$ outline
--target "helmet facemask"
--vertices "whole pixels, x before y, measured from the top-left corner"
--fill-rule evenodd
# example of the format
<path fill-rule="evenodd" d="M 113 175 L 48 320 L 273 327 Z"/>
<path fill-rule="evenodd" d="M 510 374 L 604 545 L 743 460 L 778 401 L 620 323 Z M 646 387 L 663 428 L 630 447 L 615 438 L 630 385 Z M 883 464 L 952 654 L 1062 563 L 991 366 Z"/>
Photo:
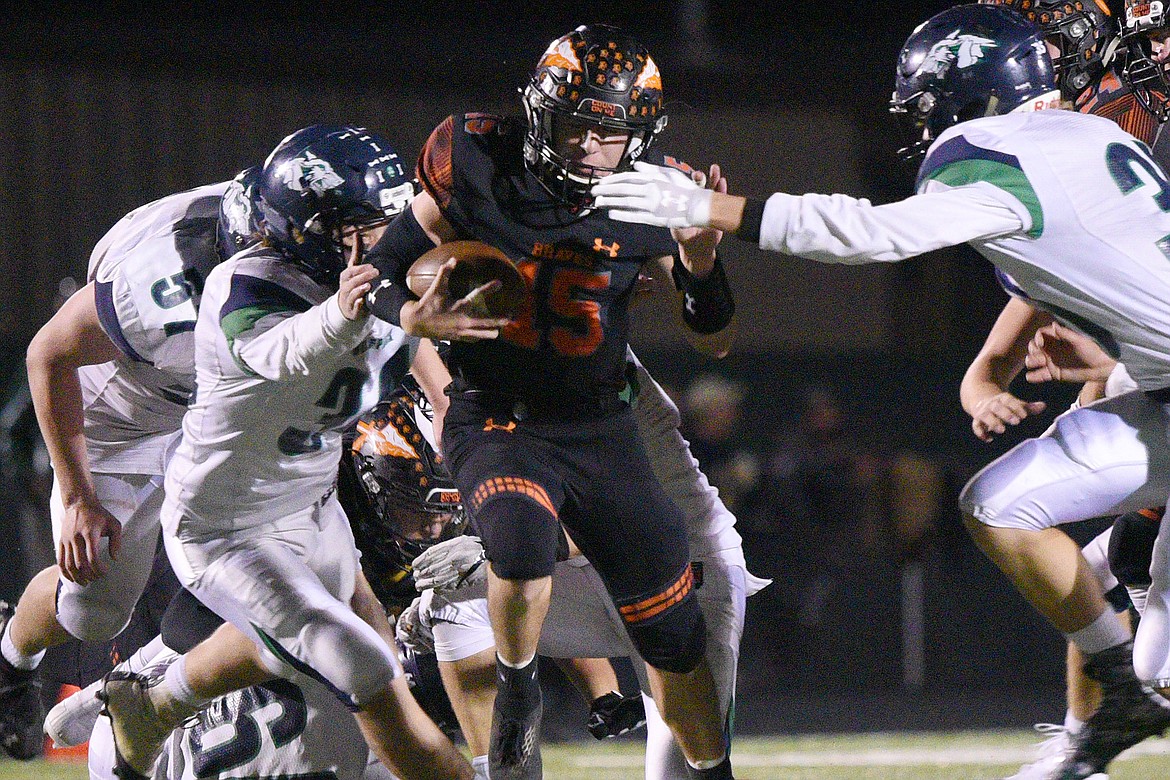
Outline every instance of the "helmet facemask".
<path fill-rule="evenodd" d="M 416 477 L 406 474 L 396 474 L 388 479 L 385 470 L 377 467 L 372 460 L 358 457 L 357 472 L 372 509 L 378 518 L 378 526 L 386 541 L 396 547 L 402 560 L 408 563 L 428 548 L 439 542 L 462 535 L 467 530 L 467 516 L 457 492 L 451 485 L 437 485 L 428 489 L 412 487 Z"/>
<path fill-rule="evenodd" d="M 1164 4 L 1159 0 L 1136 2 L 1132 0 L 1125 1 L 1124 59 L 1122 77 L 1143 107 L 1161 124 L 1170 118 L 1170 81 L 1167 74 L 1168 62 L 1158 62 L 1152 57 L 1150 35 L 1157 33 L 1170 37 L 1170 29 L 1166 29 L 1168 21 Z M 1164 45 L 1170 45 L 1168 40 Z"/>
<path fill-rule="evenodd" d="M 608 174 L 628 169 L 644 154 L 667 123 L 661 104 L 661 82 L 656 65 L 642 45 L 618 29 L 602 25 L 584 25 L 551 44 L 521 95 L 528 126 L 524 144 L 524 163 L 559 204 L 575 209 L 590 206 L 592 185 Z M 578 133 L 592 127 L 601 135 L 626 134 L 624 146 L 614 164 L 607 166 L 581 163 L 563 153 L 560 143 L 573 125 Z"/>

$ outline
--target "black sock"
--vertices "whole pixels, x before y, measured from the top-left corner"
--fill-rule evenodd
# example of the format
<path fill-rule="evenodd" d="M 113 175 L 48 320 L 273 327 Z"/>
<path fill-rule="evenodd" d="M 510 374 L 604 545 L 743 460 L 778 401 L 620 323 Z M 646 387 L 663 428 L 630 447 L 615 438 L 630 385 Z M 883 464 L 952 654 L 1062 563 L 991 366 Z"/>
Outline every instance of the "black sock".
<path fill-rule="evenodd" d="M 515 668 L 506 665 L 497 657 L 497 679 L 498 693 L 496 707 L 506 714 L 521 717 L 530 712 L 541 703 L 541 693 L 537 674 L 538 664 L 536 656 L 525 667 Z"/>
<path fill-rule="evenodd" d="M 731 767 L 730 756 L 728 755 L 716 766 L 706 769 L 697 769 L 687 764 L 688 776 L 694 780 L 734 780 Z"/>

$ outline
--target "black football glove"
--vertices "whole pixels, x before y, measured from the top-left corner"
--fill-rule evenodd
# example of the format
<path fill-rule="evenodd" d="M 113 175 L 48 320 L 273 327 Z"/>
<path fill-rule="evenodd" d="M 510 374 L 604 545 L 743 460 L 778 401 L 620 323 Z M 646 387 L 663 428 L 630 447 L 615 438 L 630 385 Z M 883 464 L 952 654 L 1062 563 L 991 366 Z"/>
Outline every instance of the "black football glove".
<path fill-rule="evenodd" d="M 640 695 L 624 696 L 615 691 L 611 692 L 597 698 L 591 703 L 587 729 L 598 740 L 616 737 L 644 726 L 646 722 L 645 706 Z"/>

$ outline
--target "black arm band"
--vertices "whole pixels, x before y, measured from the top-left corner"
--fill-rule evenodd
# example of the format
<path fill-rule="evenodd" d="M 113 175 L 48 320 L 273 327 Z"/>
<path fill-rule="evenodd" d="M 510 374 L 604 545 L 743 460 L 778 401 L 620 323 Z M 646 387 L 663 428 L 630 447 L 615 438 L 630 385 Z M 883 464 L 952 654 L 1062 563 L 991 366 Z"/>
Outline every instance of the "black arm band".
<path fill-rule="evenodd" d="M 757 244 L 759 243 L 763 217 L 766 201 L 751 199 L 747 199 L 743 211 L 740 227 L 735 231 L 735 235 L 739 238 Z"/>
<path fill-rule="evenodd" d="M 735 307 L 733 295 L 717 254 L 711 272 L 701 279 L 694 276 L 678 258 L 673 265 L 672 273 L 676 287 L 684 293 L 683 320 L 691 330 L 704 335 L 718 332 L 728 325 L 734 313 Z"/>
<path fill-rule="evenodd" d="M 367 305 L 373 315 L 399 326 L 401 307 L 408 301 L 417 299 L 407 288 L 406 275 L 410 267 L 416 259 L 435 245 L 415 218 L 412 209 L 408 207 L 389 224 L 380 240 L 367 253 L 365 260 L 376 267 L 380 274 L 366 300 Z"/>

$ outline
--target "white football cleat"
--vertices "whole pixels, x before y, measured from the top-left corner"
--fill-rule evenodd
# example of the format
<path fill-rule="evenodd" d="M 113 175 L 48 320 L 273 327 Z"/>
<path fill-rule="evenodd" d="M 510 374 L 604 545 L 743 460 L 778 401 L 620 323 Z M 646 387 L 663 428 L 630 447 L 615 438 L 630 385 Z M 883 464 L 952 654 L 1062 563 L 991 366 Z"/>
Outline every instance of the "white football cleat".
<path fill-rule="evenodd" d="M 44 722 L 44 733 L 50 737 L 57 748 L 66 748 L 82 744 L 88 741 L 101 710 L 102 704 L 97 695 L 103 685 L 100 679 L 87 687 L 76 692 L 56 704 L 48 713 Z"/>

